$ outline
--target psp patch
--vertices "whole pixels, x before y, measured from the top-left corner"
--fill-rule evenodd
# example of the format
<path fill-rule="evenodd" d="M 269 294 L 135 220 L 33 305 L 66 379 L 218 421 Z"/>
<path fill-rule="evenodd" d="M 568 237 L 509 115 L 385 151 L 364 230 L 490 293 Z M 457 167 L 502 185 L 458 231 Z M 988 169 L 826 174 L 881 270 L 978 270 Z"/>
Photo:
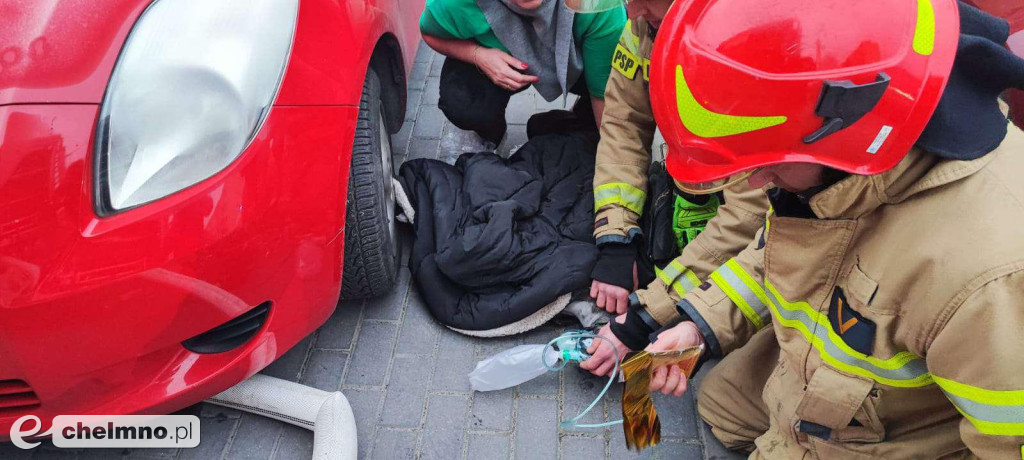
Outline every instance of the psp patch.
<path fill-rule="evenodd" d="M 641 60 L 635 55 L 628 50 L 620 42 L 616 47 L 613 56 L 612 63 L 613 67 L 628 79 L 633 79 L 641 65 Z"/>
<path fill-rule="evenodd" d="M 828 316 L 829 322 L 832 328 L 849 347 L 868 356 L 872 354 L 875 335 L 877 327 L 875 323 L 864 317 L 850 306 L 841 287 L 837 286 L 834 290 L 831 300 Z"/>

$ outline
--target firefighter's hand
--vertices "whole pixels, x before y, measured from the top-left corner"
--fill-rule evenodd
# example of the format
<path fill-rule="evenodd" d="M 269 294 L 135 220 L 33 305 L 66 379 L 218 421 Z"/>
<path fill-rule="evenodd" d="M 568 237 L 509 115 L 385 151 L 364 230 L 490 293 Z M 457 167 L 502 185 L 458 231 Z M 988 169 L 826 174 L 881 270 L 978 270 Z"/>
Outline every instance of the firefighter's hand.
<path fill-rule="evenodd" d="M 684 349 L 701 345 L 704 340 L 696 325 L 690 321 L 685 321 L 674 327 L 661 333 L 655 342 L 648 346 L 646 350 L 651 352 L 677 350 Z M 687 380 L 677 365 L 659 367 L 653 371 L 648 390 L 652 393 L 658 391 L 665 395 L 672 394 L 678 397 L 683 395 L 687 388 Z"/>
<path fill-rule="evenodd" d="M 587 351 L 592 357 L 580 363 L 580 367 L 591 372 L 596 375 L 601 376 L 607 375 L 611 372 L 615 365 L 615 354 L 612 350 L 617 350 L 620 361 L 630 350 L 618 340 L 612 332 L 610 326 L 606 324 L 597 334 L 609 340 L 594 339 Z M 625 315 L 621 315 L 614 320 L 621 323 L 625 321 Z"/>
<path fill-rule="evenodd" d="M 629 303 L 628 298 L 630 292 L 623 288 L 615 285 L 602 282 L 595 279 L 593 280 L 590 293 L 591 297 L 595 299 L 597 307 L 605 310 L 613 314 L 623 314 L 627 311 Z"/>
<path fill-rule="evenodd" d="M 515 91 L 539 80 L 537 76 L 521 73 L 528 68 L 528 65 L 499 49 L 487 48 L 481 46 L 473 51 L 473 63 L 497 86 L 510 91 Z"/>

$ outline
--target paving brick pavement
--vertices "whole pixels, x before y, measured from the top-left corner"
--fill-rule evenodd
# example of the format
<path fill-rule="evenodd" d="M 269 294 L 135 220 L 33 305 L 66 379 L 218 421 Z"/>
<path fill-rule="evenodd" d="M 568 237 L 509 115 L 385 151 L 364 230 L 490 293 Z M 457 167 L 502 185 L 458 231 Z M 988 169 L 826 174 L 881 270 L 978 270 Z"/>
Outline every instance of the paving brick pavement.
<path fill-rule="evenodd" d="M 663 443 L 640 454 L 628 451 L 619 427 L 571 430 L 558 428 L 558 421 L 574 416 L 598 394 L 606 381 L 573 368 L 545 375 L 518 388 L 486 393 L 470 393 L 466 374 L 478 360 L 521 343 L 543 343 L 563 331 L 548 325 L 517 338 L 474 339 L 448 331 L 431 319 L 404 265 L 395 291 L 383 299 L 364 301 L 342 301 L 326 324 L 262 372 L 329 391 L 340 390 L 347 396 L 357 419 L 360 458 L 371 459 L 688 459 L 743 458 L 724 449 L 698 420 L 691 393 L 681 398 L 655 398 L 661 415 Z M 201 417 L 201 444 L 197 449 L 123 450 L 60 450 L 47 443 L 32 451 L 22 451 L 9 444 L 0 445 L 0 459 L 150 459 L 275 460 L 311 458 L 312 433 L 280 422 L 204 403 L 183 411 Z M 396 164 L 411 158 L 430 158 L 454 161 L 467 134 L 451 126 L 437 107 L 439 75 L 443 58 L 422 45 L 415 61 L 405 125 L 393 138 Z M 566 106 L 562 101 L 546 102 L 530 89 L 513 97 L 509 109 L 509 134 L 498 153 L 508 155 L 526 141 L 525 123 L 533 112 Z M 618 390 L 612 390 L 583 422 L 601 422 L 620 418 Z M 410 236 L 403 227 L 402 241 L 407 255 Z"/>

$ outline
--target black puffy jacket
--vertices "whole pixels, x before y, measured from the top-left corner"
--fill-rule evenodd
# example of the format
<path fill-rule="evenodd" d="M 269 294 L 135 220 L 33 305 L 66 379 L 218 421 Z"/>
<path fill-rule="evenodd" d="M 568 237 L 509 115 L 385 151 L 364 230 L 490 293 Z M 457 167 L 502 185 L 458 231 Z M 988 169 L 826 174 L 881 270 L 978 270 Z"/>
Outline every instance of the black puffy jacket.
<path fill-rule="evenodd" d="M 491 330 L 523 320 L 563 295 L 589 286 L 591 270 L 598 254 L 593 241 L 593 198 L 592 183 L 597 136 L 589 133 L 543 135 L 533 138 L 508 160 L 490 153 L 463 154 L 454 166 L 439 161 L 422 159 L 409 161 L 400 168 L 400 180 L 416 210 L 415 237 L 410 260 L 412 276 L 433 316 L 449 327 L 471 331 Z"/>

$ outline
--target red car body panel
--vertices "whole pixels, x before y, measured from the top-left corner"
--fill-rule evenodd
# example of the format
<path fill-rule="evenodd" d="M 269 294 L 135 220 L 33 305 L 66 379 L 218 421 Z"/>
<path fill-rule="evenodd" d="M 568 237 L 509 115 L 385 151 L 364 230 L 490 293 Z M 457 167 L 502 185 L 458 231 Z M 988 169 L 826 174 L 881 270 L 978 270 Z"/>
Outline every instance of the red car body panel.
<path fill-rule="evenodd" d="M 31 410 L 0 410 L 0 439 L 7 439 L 14 419 L 30 413 L 39 416 L 47 426 L 54 415 L 71 414 L 165 413 L 199 402 L 258 372 L 322 324 L 332 314 L 338 299 L 342 273 L 345 203 L 352 145 L 364 75 L 375 45 L 387 33 L 399 43 L 408 77 L 419 39 L 417 21 L 424 2 L 302 0 L 292 54 L 278 99 L 254 141 L 233 164 L 208 179 L 157 201 L 108 217 L 97 217 L 93 200 L 93 144 L 99 105 L 121 46 L 148 1 L 58 3 L 47 9 L 32 1 L 15 4 L 14 21 L 0 26 L 0 43 L 13 43 L 20 51 L 0 50 L 0 241 L 0 380 L 24 380 L 42 403 Z M 266 324 L 253 339 L 233 351 L 197 355 L 180 344 L 266 301 L 273 303 Z M 7 66 L 13 53 L 30 60 Z"/>

